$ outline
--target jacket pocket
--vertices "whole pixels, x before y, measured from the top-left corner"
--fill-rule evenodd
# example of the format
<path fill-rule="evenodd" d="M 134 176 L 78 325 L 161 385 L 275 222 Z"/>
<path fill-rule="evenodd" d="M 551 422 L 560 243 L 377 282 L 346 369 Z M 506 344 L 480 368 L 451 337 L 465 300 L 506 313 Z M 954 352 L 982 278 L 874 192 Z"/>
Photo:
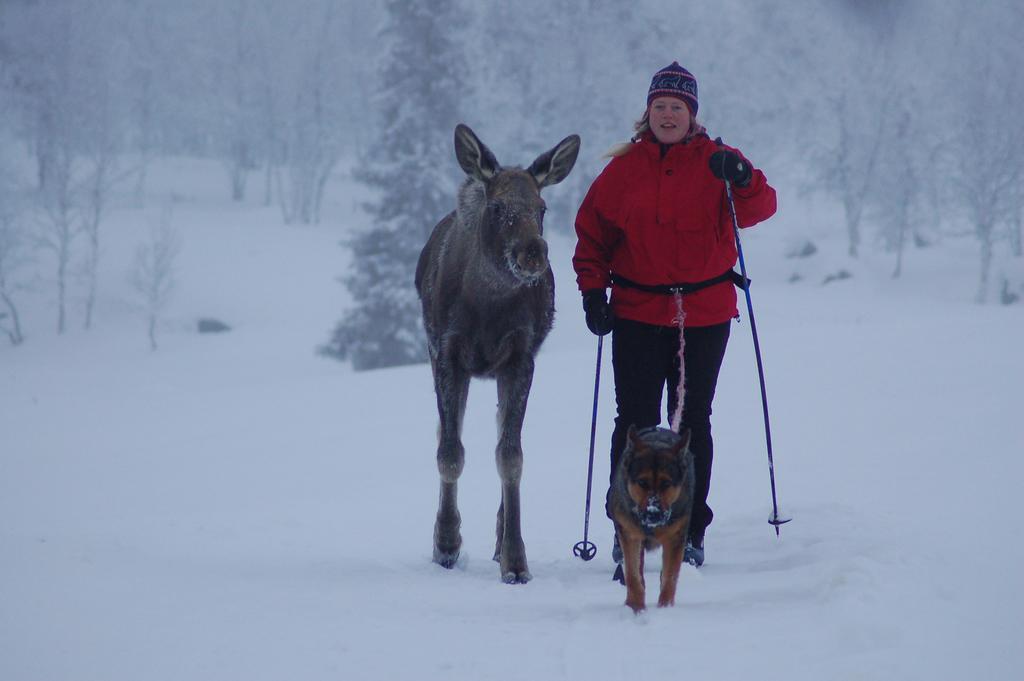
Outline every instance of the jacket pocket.
<path fill-rule="evenodd" d="M 713 221 L 704 218 L 702 210 L 696 214 L 676 220 L 673 231 L 675 245 L 674 252 L 675 277 L 682 282 L 693 283 L 702 280 L 717 248 L 719 237 L 716 225 Z"/>

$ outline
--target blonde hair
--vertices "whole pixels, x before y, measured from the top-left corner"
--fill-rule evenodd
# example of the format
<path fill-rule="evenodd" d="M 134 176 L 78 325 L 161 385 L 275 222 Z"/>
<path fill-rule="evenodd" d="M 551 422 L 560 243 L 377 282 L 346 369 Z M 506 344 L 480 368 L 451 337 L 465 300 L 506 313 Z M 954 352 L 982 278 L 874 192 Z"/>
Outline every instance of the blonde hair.
<path fill-rule="evenodd" d="M 624 155 L 632 148 L 635 143 L 639 142 L 644 133 L 650 130 L 649 115 L 649 111 L 645 111 L 642 117 L 634 123 L 634 133 L 628 141 L 615 144 L 602 155 L 602 158 L 612 158 Z M 698 134 L 706 132 L 704 126 L 691 113 L 690 120 L 690 127 L 684 139 L 684 141 L 689 139 Z"/>

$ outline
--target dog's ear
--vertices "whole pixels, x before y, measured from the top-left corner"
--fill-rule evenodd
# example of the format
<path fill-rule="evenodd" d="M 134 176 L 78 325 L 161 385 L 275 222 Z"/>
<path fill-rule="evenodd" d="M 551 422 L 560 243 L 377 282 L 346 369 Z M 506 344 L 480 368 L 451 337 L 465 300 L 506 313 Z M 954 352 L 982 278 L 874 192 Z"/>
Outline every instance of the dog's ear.
<path fill-rule="evenodd" d="M 632 459 L 636 449 L 640 442 L 635 425 L 632 424 L 628 427 L 626 441 L 622 455 L 622 461 L 628 464 Z"/>
<path fill-rule="evenodd" d="M 674 448 L 674 453 L 678 455 L 684 453 L 688 447 L 691 437 L 691 429 L 684 427 L 680 433 L 680 439 Z"/>
<path fill-rule="evenodd" d="M 627 433 L 626 450 L 631 452 L 641 446 L 642 442 L 635 424 L 630 424 Z"/>

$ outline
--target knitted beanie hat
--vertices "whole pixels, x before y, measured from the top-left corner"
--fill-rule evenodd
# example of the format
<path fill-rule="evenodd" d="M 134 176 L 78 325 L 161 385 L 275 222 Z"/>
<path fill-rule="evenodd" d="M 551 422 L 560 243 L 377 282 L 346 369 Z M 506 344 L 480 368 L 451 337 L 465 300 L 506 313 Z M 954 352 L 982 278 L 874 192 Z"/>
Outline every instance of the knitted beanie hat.
<path fill-rule="evenodd" d="M 691 110 L 691 115 L 696 116 L 698 108 L 697 89 L 697 83 L 693 75 L 687 70 L 674 61 L 671 65 L 667 66 L 660 70 L 653 76 L 647 99 L 648 107 L 655 98 L 666 96 L 678 98 L 686 102 Z"/>

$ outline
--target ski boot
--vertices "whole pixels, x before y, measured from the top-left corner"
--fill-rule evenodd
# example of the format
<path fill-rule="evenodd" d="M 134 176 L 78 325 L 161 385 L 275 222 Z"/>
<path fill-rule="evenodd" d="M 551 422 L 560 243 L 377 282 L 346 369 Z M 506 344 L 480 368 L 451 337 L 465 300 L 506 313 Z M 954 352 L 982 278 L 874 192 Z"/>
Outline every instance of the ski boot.
<path fill-rule="evenodd" d="M 624 574 L 622 565 L 623 561 L 623 553 L 616 534 L 614 537 L 614 541 L 612 551 L 612 556 L 613 560 L 616 564 L 616 568 L 613 577 L 613 581 L 616 581 L 623 585 L 625 584 Z"/>
<path fill-rule="evenodd" d="M 705 557 L 703 537 L 689 539 L 684 550 L 684 562 L 699 568 L 704 564 Z"/>

